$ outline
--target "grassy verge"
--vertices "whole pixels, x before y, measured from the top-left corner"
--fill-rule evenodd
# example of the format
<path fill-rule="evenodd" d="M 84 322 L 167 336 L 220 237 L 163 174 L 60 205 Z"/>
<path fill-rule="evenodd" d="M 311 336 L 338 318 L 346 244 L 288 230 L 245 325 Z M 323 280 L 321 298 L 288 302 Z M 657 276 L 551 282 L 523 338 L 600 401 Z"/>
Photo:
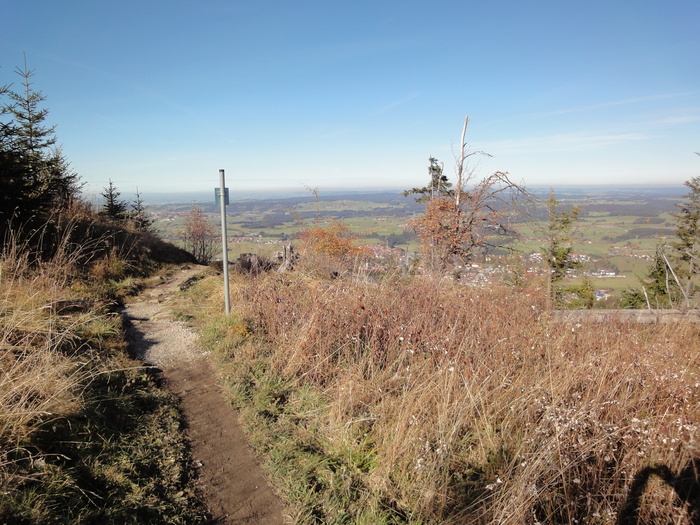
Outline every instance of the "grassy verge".
<path fill-rule="evenodd" d="M 253 442 L 266 458 L 271 477 L 296 510 L 295 523 L 612 523 L 635 516 L 643 523 L 692 523 L 698 512 L 692 491 L 682 494 L 680 479 L 697 488 L 697 465 L 700 452 L 700 335 L 696 325 L 566 324 L 549 319 L 539 289 L 471 289 L 448 282 L 414 277 L 374 280 L 357 276 L 325 281 L 302 269 L 294 274 L 232 279 L 233 316 L 217 316 L 222 299 L 218 280 L 203 281 L 189 292 L 189 301 L 199 306 L 200 329 L 206 345 L 217 350 L 223 380 L 248 423 Z"/>
<path fill-rule="evenodd" d="M 123 268 L 128 265 L 116 257 L 91 264 L 91 283 L 78 276 L 86 270 L 73 265 L 83 254 L 59 254 L 47 260 L 30 259 L 20 250 L 5 250 L 0 261 L 0 523 L 25 524 L 47 523 L 84 524 L 169 523 L 176 524 L 201 523 L 206 515 L 196 496 L 176 399 L 158 387 L 158 377 L 128 356 L 120 316 L 111 311 L 111 303 L 137 287 L 134 279 L 123 279 Z M 105 274 L 99 277 L 96 269 Z"/>

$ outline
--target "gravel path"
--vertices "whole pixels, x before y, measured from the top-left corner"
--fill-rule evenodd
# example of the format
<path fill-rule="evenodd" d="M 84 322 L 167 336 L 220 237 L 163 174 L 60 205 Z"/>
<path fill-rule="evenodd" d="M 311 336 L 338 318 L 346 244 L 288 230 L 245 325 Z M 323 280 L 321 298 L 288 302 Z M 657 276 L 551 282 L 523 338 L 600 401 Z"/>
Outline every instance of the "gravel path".
<path fill-rule="evenodd" d="M 161 369 L 168 388 L 179 397 L 195 464 L 199 467 L 200 485 L 215 524 L 222 525 L 245 524 L 274 525 L 283 524 L 284 507 L 267 482 L 242 430 L 235 410 L 230 407 L 216 384 L 215 374 L 211 367 L 209 353 L 198 344 L 196 334 L 185 325 L 174 320 L 171 314 L 170 301 L 179 291 L 181 284 L 191 277 L 206 272 L 206 266 L 185 265 L 153 287 L 145 289 L 125 306 L 124 313 L 128 321 L 127 335 L 133 352 L 144 362 Z"/>

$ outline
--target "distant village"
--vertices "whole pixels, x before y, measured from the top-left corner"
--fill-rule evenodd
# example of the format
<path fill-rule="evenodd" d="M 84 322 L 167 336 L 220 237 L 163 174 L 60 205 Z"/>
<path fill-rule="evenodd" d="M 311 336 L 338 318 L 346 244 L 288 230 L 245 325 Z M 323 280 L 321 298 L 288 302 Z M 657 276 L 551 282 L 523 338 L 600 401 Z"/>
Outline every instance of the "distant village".
<path fill-rule="evenodd" d="M 382 204 L 375 208 L 359 208 L 348 212 L 354 205 L 351 201 L 338 201 L 334 203 L 340 211 L 324 209 L 324 213 L 338 214 L 338 220 L 347 220 L 351 224 L 356 216 L 376 222 L 376 228 L 363 235 L 365 248 L 371 255 L 365 263 L 367 271 L 382 271 L 388 267 L 403 268 L 407 271 L 421 273 L 425 270 L 415 253 L 407 252 L 406 245 L 412 241 L 406 238 L 406 234 L 387 234 L 387 221 L 397 226 L 404 226 L 405 231 L 411 230 L 404 222 L 416 213 L 414 209 L 407 214 Z M 666 232 L 659 226 L 657 231 L 626 229 L 621 233 L 604 237 L 602 241 L 613 241 L 600 253 L 593 254 L 573 253 L 573 260 L 581 264 L 579 268 L 566 271 L 571 278 L 591 278 L 600 286 L 605 286 L 605 279 L 615 280 L 618 284 L 610 284 L 610 289 L 603 288 L 595 290 L 596 300 L 608 299 L 612 290 L 620 287 L 619 281 L 631 275 L 629 267 L 641 267 L 620 264 L 620 259 L 637 260 L 645 265 L 653 263 L 654 256 L 648 245 L 640 249 L 639 238 L 653 237 L 660 241 Z M 288 242 L 292 237 L 283 225 L 292 222 L 290 216 L 294 214 L 294 221 L 318 221 L 318 211 L 297 211 L 281 208 L 290 204 L 252 202 L 241 205 L 245 208 L 237 210 L 237 220 L 230 228 L 228 242 L 233 252 L 255 251 L 257 247 L 272 246 Z M 461 283 L 471 286 L 483 286 L 511 279 L 515 274 L 544 276 L 547 270 L 542 254 L 537 249 L 537 244 L 546 245 L 546 239 L 531 238 L 525 253 L 517 255 L 491 255 L 474 260 L 462 267 L 455 268 Z M 166 238 L 178 244 L 182 222 L 192 205 L 183 205 L 162 206 L 155 214 Z M 204 207 L 212 223 L 216 222 L 216 210 Z M 650 219 L 643 217 L 629 224 L 650 224 Z M 578 239 L 578 245 L 595 244 L 589 239 Z M 621 272 L 617 265 L 626 269 Z M 606 224 L 600 228 L 611 228 Z"/>

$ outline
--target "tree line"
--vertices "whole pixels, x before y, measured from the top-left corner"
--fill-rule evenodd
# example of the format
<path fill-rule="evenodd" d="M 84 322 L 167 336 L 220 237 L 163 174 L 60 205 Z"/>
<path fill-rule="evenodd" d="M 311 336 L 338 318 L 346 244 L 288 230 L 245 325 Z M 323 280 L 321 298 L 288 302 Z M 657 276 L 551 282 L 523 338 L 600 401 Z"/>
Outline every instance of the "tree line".
<path fill-rule="evenodd" d="M 54 126 L 47 123 L 48 109 L 44 107 L 45 97 L 42 92 L 34 89 L 33 82 L 35 71 L 28 69 L 25 56 L 24 66 L 14 69 L 20 82 L 0 85 L 0 249 L 17 241 L 27 242 L 28 238 L 43 239 L 41 247 L 34 246 L 38 256 L 51 245 L 51 231 L 56 231 L 63 215 L 82 213 L 90 217 L 91 221 L 100 220 L 106 228 L 121 228 L 128 231 L 153 234 L 155 230 L 153 217 L 148 213 L 140 192 L 136 189 L 135 198 L 130 202 L 121 198 L 121 192 L 111 179 L 101 193 L 101 202 L 96 208 L 81 199 L 82 184 L 79 176 L 71 167 L 58 145 Z M 214 229 L 207 221 L 200 208 L 193 207 L 188 215 L 183 236 L 185 248 L 201 262 L 208 262 L 213 257 Z"/>

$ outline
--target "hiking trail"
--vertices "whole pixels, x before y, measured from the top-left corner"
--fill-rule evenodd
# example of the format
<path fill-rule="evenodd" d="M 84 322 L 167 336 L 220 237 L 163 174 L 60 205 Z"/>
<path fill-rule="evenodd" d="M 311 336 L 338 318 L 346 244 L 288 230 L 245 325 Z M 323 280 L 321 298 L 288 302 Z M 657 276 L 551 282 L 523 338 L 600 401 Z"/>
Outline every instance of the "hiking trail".
<path fill-rule="evenodd" d="M 185 280 L 208 271 L 206 266 L 182 265 L 160 280 L 155 286 L 148 287 L 127 301 L 123 311 L 127 321 L 127 336 L 132 351 L 140 360 L 161 370 L 167 388 L 178 396 L 194 463 L 198 469 L 198 482 L 204 501 L 212 516 L 211 522 L 220 525 L 280 525 L 284 523 L 284 506 L 264 477 L 260 466 L 239 422 L 237 411 L 229 405 L 217 384 L 208 351 L 200 346 L 197 336 L 191 329 L 173 318 L 172 303 Z"/>

